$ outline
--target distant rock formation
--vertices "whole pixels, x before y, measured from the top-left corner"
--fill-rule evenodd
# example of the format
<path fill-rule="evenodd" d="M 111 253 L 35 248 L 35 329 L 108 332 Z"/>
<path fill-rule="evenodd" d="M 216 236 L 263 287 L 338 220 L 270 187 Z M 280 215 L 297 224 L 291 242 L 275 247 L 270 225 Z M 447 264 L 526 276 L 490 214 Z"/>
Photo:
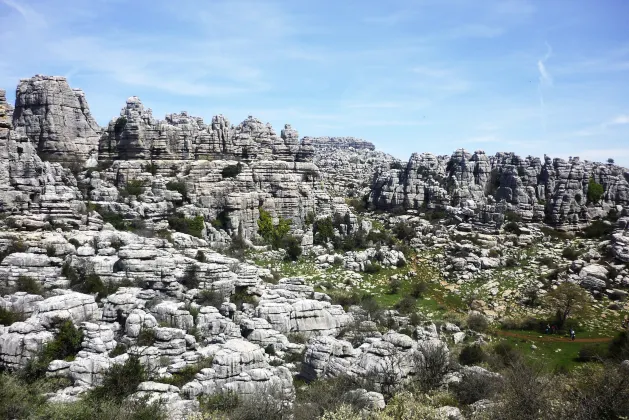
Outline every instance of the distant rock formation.
<path fill-rule="evenodd" d="M 211 124 L 205 124 L 202 118 L 190 116 L 185 112 L 167 115 L 165 120 L 154 119 L 150 109 L 145 109 L 139 98 L 131 97 L 127 101 L 118 118 L 112 120 L 109 124 L 100 140 L 99 155 L 100 160 L 132 160 L 136 159 L 165 160 L 222 159 L 305 161 L 311 160 L 312 150 L 310 146 L 301 147 L 298 138 L 298 132 L 287 124 L 279 137 L 272 127 L 251 116 L 235 127 L 223 115 L 213 116 Z"/>
<path fill-rule="evenodd" d="M 453 207 L 466 218 L 482 223 L 502 223 L 505 211 L 515 211 L 526 221 L 543 221 L 556 226 L 577 227 L 587 224 L 592 217 L 604 215 L 616 205 L 626 206 L 629 202 L 629 173 L 623 168 L 610 164 L 604 164 L 582 161 L 577 157 L 566 160 L 544 156 L 544 162 L 535 157 L 522 158 L 512 153 L 498 153 L 494 156 L 487 156 L 482 150 L 471 153 L 460 148 L 450 156 L 436 156 L 429 153 L 413 154 L 405 168 L 396 170 L 382 170 L 375 178 L 369 200 L 377 209 L 424 209 Z M 604 194 L 600 203 L 587 203 L 588 184 L 591 177 L 604 187 Z"/>

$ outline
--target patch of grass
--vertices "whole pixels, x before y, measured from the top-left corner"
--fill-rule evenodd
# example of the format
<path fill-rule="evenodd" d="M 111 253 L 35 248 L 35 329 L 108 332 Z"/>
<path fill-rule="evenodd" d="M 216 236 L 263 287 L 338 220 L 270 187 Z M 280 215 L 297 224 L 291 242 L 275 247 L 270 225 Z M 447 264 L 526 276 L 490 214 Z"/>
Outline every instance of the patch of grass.
<path fill-rule="evenodd" d="M 31 277 L 20 275 L 16 282 L 15 290 L 21 292 L 25 292 L 29 294 L 41 295 L 43 294 L 41 286 L 39 282 L 35 279 Z"/>
<path fill-rule="evenodd" d="M 179 372 L 175 373 L 169 378 L 163 378 L 159 379 L 159 382 L 165 383 L 179 387 L 180 387 L 193 380 L 197 374 L 203 369 L 212 367 L 213 358 L 209 357 L 200 360 L 196 363 L 192 365 L 187 366 Z"/>

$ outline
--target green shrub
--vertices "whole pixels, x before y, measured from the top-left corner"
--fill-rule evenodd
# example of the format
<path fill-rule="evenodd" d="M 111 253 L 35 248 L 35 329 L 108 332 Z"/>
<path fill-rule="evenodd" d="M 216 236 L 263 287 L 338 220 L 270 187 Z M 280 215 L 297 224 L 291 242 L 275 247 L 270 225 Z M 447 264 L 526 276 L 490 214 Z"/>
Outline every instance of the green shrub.
<path fill-rule="evenodd" d="M 186 269 L 180 281 L 180 283 L 188 289 L 194 289 L 198 288 L 200 284 L 200 280 L 197 275 L 197 268 L 195 264 L 190 264 Z"/>
<path fill-rule="evenodd" d="M 466 365 L 476 365 L 482 363 L 486 359 L 486 355 L 484 350 L 480 345 L 475 343 L 476 344 L 467 345 L 462 349 L 458 359 L 461 364 Z"/>
<path fill-rule="evenodd" d="M 301 243 L 295 236 L 290 235 L 283 239 L 282 247 L 286 250 L 286 259 L 292 261 L 297 261 L 302 254 L 302 250 Z"/>
<path fill-rule="evenodd" d="M 467 319 L 467 327 L 472 330 L 478 332 L 485 332 L 488 327 L 488 321 L 486 317 L 481 314 L 471 314 Z"/>
<path fill-rule="evenodd" d="M 83 333 L 74 326 L 71 321 L 67 320 L 59 325 L 59 330 L 54 339 L 48 342 L 34 358 L 30 360 L 20 374 L 23 379 L 30 383 L 44 377 L 46 373 L 48 365 L 54 360 L 72 360 L 81 349 L 81 344 L 83 340 Z"/>
<path fill-rule="evenodd" d="M 409 314 L 415 312 L 417 308 L 417 303 L 416 299 L 411 296 L 406 296 L 395 304 L 395 309 L 397 309 L 400 313 L 405 314 Z"/>
<path fill-rule="evenodd" d="M 593 222 L 582 231 L 583 236 L 587 238 L 602 238 L 612 233 L 614 229 L 614 224 L 604 222 L 604 221 L 597 220 Z"/>
<path fill-rule="evenodd" d="M 137 338 L 137 345 L 140 346 L 150 346 L 154 344 L 155 340 L 155 330 L 150 328 L 142 328 L 139 333 L 139 334 Z"/>
<path fill-rule="evenodd" d="M 428 290 L 428 285 L 425 281 L 419 280 L 417 281 L 416 281 L 411 284 L 410 295 L 415 298 L 417 299 L 423 297 L 424 295 Z"/>
<path fill-rule="evenodd" d="M 508 222 L 520 222 L 521 220 L 521 216 L 517 213 L 513 211 L 507 211 L 505 214 L 505 220 Z"/>
<path fill-rule="evenodd" d="M 214 220 L 211 221 L 212 226 L 216 229 L 221 229 L 225 230 L 226 229 L 230 226 L 230 220 L 226 211 L 221 211 Z"/>
<path fill-rule="evenodd" d="M 588 183 L 588 188 L 587 195 L 588 203 L 596 203 L 603 197 L 604 193 L 604 187 L 596 182 L 592 176 Z"/>
<path fill-rule="evenodd" d="M 200 262 L 205 262 L 206 260 L 205 254 L 202 250 L 198 250 L 195 259 Z"/>
<path fill-rule="evenodd" d="M 15 322 L 22 321 L 23 317 L 19 314 L 6 309 L 0 307 L 0 325 L 10 326 L 11 325 Z"/>
<path fill-rule="evenodd" d="M 179 387 L 181 387 L 187 383 L 195 379 L 196 374 L 200 372 L 203 369 L 212 367 L 213 358 L 210 357 L 199 360 L 197 363 L 187 366 L 180 371 L 176 373 L 172 374 L 171 378 L 162 378 L 158 381 Z"/>
<path fill-rule="evenodd" d="M 224 297 L 220 292 L 216 291 L 207 290 L 203 290 L 196 296 L 197 303 L 203 306 L 211 306 L 215 307 L 219 310 L 224 301 Z"/>
<path fill-rule="evenodd" d="M 196 216 L 192 219 L 179 216 L 172 216 L 168 218 L 169 226 L 176 231 L 200 238 L 202 238 L 202 235 L 204 227 L 204 220 L 203 216 Z"/>
<path fill-rule="evenodd" d="M 21 275 L 17 278 L 15 289 L 16 291 L 30 293 L 28 294 L 42 295 L 42 291 L 40 283 L 32 277 Z"/>
<path fill-rule="evenodd" d="M 504 231 L 510 233 L 518 235 L 522 234 L 521 233 L 521 231 L 517 223 L 515 222 L 509 222 L 504 225 Z"/>
<path fill-rule="evenodd" d="M 334 226 L 331 218 L 329 217 L 315 221 L 313 230 L 314 236 L 314 243 L 321 245 L 325 244 L 334 238 Z"/>
<path fill-rule="evenodd" d="M 117 343 L 116 347 L 109 353 L 110 358 L 114 358 L 121 355 L 126 353 L 128 349 L 125 345 L 121 343 Z"/>
<path fill-rule="evenodd" d="M 188 194 L 187 187 L 185 183 L 186 182 L 176 181 L 171 181 L 166 184 L 166 188 L 171 191 L 175 191 L 179 192 L 182 196 L 184 202 L 188 200 L 187 192 Z"/>
<path fill-rule="evenodd" d="M 609 345 L 608 351 L 609 357 L 620 361 L 625 360 L 629 360 L 629 331 L 624 331 L 617 334 Z"/>
<path fill-rule="evenodd" d="M 50 257 L 54 257 L 56 254 L 56 248 L 53 246 L 55 245 L 48 245 L 46 248 L 46 255 Z"/>
<path fill-rule="evenodd" d="M 275 248 L 280 248 L 287 235 L 290 230 L 291 221 L 280 217 L 277 225 L 273 225 L 272 218 L 269 212 L 260 207 L 259 209 L 260 216 L 257 222 L 258 228 L 258 232 L 264 240 Z"/>
<path fill-rule="evenodd" d="M 378 263 L 369 262 L 365 264 L 364 271 L 367 274 L 376 274 L 380 272 L 382 268 Z"/>
<path fill-rule="evenodd" d="M 404 241 L 408 241 L 415 237 L 415 231 L 413 227 L 404 222 L 400 222 L 393 228 L 393 232 L 396 237 L 400 240 Z"/>
<path fill-rule="evenodd" d="M 151 173 L 154 177 L 157 173 L 158 169 L 157 165 L 153 162 L 149 162 L 146 166 L 144 166 L 142 170 L 146 172 Z"/>
<path fill-rule="evenodd" d="M 120 192 L 122 197 L 133 196 L 138 196 L 142 194 L 145 183 L 143 180 L 128 180 L 124 188 Z"/>
<path fill-rule="evenodd" d="M 120 402 L 127 397 L 136 391 L 139 384 L 147 380 L 148 376 L 138 357 L 131 354 L 124 364 L 114 364 L 104 375 L 101 385 L 92 389 L 88 394 L 88 398 L 95 400 L 104 400 L 109 399 L 115 401 Z"/>
<path fill-rule="evenodd" d="M 229 165 L 223 168 L 221 172 L 223 178 L 230 178 L 235 177 L 242 172 L 243 164 L 239 163 L 235 165 Z"/>
<path fill-rule="evenodd" d="M 605 355 L 603 350 L 599 347 L 595 345 L 591 344 L 586 344 L 579 349 L 578 360 L 582 362 L 587 362 L 600 361 L 604 359 L 606 355 Z"/>
<path fill-rule="evenodd" d="M 225 413 L 233 411 L 239 404 L 239 399 L 236 393 L 228 392 L 226 393 L 219 393 L 200 397 L 199 399 L 200 407 L 203 412 L 214 413 Z"/>
<path fill-rule="evenodd" d="M 562 257 L 573 261 L 577 259 L 578 259 L 582 252 L 572 247 L 566 247 L 562 252 Z"/>

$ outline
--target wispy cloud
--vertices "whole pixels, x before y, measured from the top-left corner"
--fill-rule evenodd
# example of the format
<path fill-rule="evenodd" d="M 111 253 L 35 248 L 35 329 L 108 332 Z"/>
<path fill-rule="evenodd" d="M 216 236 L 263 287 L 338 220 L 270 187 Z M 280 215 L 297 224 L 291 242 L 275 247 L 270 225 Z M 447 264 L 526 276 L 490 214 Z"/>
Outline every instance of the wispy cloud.
<path fill-rule="evenodd" d="M 544 89 L 553 85 L 553 81 L 552 77 L 548 71 L 546 67 L 546 61 L 551 58 L 552 54 L 552 47 L 546 41 L 547 52 L 542 58 L 537 61 L 537 66 L 539 73 L 539 78 L 538 87 L 540 106 L 540 110 L 542 122 L 542 128 L 545 134 L 547 130 L 547 124 L 545 106 Z"/>
<path fill-rule="evenodd" d="M 36 12 L 36 11 L 23 1 L 17 2 L 13 0 L 1 0 L 1 2 L 18 12 L 28 25 L 31 25 L 39 27 L 45 27 L 47 24 L 45 18 L 41 14 Z"/>

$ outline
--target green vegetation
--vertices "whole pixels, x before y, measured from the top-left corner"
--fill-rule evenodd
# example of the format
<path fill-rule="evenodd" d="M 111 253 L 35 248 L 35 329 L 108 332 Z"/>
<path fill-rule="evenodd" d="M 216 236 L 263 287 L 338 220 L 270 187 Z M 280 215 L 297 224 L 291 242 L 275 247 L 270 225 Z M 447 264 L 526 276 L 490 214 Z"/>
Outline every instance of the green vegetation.
<path fill-rule="evenodd" d="M 587 197 L 588 203 L 598 203 L 601 198 L 603 197 L 604 193 L 604 187 L 596 182 L 592 176 L 589 180 L 588 185 Z"/>
<path fill-rule="evenodd" d="M 145 186 L 145 181 L 141 180 L 128 180 L 124 188 L 120 189 L 120 195 L 123 197 L 133 196 L 137 196 L 141 195 Z"/>
<path fill-rule="evenodd" d="M 181 216 L 174 215 L 168 218 L 169 227 L 179 232 L 185 233 L 195 237 L 202 238 L 202 234 L 204 227 L 204 220 L 203 216 L 196 216 L 193 218 L 188 218 Z"/>
<path fill-rule="evenodd" d="M 290 230 L 291 221 L 280 217 L 279 218 L 277 225 L 273 225 L 271 214 L 262 208 L 259 208 L 260 217 L 257 222 L 258 228 L 258 232 L 264 240 L 275 248 L 280 248 L 284 239 Z"/>
<path fill-rule="evenodd" d="M 174 191 L 176 191 L 180 193 L 182 197 L 184 202 L 188 200 L 188 193 L 186 184 L 182 181 L 171 181 L 166 184 L 166 186 L 167 190 Z"/>
<path fill-rule="evenodd" d="M 31 294 L 41 295 L 43 294 L 41 286 L 39 282 L 35 279 L 31 277 L 20 275 L 16 282 L 15 291 L 24 292 Z"/>
<path fill-rule="evenodd" d="M 68 320 L 59 325 L 59 330 L 54 339 L 46 344 L 38 354 L 37 356 L 30 360 L 26 366 L 20 373 L 21 378 L 30 383 L 32 383 L 44 377 L 48 366 L 53 360 L 72 360 L 80 350 L 83 337 L 83 333 L 79 330 Z"/>
<path fill-rule="evenodd" d="M 163 378 L 159 379 L 159 382 L 165 383 L 179 387 L 180 387 L 187 383 L 192 381 L 199 372 L 203 369 L 212 367 L 213 359 L 210 357 L 199 360 L 197 363 L 187 366 L 178 372 L 173 374 L 168 378 Z"/>

